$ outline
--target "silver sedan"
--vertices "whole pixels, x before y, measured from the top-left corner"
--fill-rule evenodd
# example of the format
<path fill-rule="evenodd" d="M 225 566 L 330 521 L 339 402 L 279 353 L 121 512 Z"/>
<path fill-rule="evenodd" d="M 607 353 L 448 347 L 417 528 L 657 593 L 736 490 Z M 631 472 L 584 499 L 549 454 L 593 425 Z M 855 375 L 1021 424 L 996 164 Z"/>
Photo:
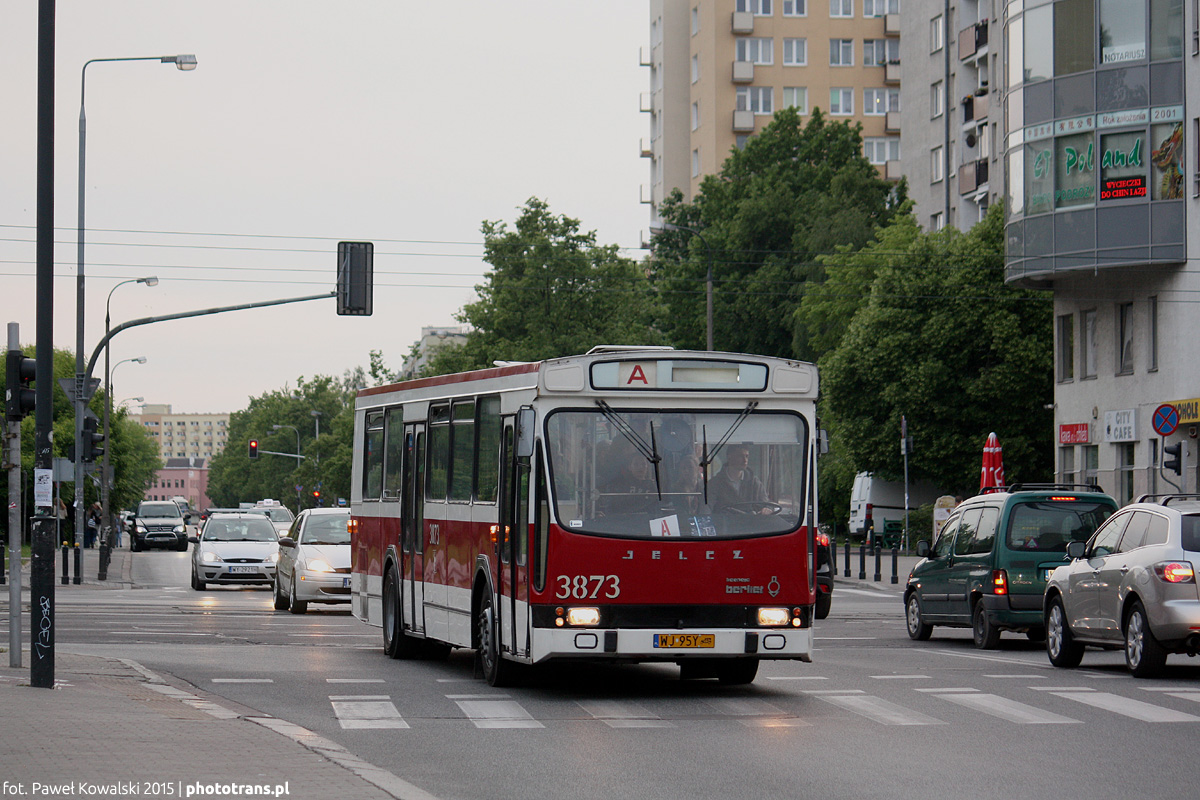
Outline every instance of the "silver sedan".
<path fill-rule="evenodd" d="M 278 610 L 288 610 L 296 614 L 305 614 L 309 602 L 328 604 L 348 604 L 350 600 L 351 547 L 348 526 L 350 514 L 348 509 L 317 508 L 302 511 L 293 524 L 288 535 L 280 540 L 280 556 L 274 583 L 274 607 Z"/>

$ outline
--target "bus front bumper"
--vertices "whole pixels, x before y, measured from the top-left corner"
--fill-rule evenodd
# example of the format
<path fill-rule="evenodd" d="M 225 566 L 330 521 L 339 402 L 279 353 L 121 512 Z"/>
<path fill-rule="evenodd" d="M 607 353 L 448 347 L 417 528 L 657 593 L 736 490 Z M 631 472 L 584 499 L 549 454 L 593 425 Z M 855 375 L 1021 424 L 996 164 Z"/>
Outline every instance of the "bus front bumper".
<path fill-rule="evenodd" d="M 639 629 L 535 628 L 535 641 L 531 659 L 536 663 L 557 658 L 587 658 L 605 660 L 648 661 L 678 661 L 696 658 L 737 658 L 752 657 L 767 660 L 791 660 L 812 661 L 812 628 L 715 629 L 659 630 Z"/>

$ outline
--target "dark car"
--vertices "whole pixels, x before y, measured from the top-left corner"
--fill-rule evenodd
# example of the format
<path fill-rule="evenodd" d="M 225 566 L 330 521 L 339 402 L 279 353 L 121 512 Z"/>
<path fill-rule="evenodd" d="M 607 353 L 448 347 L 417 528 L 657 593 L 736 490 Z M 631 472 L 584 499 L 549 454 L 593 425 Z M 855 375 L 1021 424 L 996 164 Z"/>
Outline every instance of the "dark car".
<path fill-rule="evenodd" d="M 151 547 L 168 548 L 186 552 L 188 544 L 185 521 L 177 504 L 171 501 L 144 501 L 138 505 L 130 532 L 130 548 L 134 552 Z"/>
<path fill-rule="evenodd" d="M 816 544 L 816 575 L 817 597 L 814 613 L 817 619 L 826 619 L 830 611 L 836 567 L 833 560 L 832 544 L 829 535 L 820 531 L 815 534 Z"/>
<path fill-rule="evenodd" d="M 919 541 L 916 553 L 924 558 L 911 571 L 904 594 L 905 614 L 909 636 L 916 640 L 928 640 L 935 625 L 972 628 L 975 645 L 982 649 L 996 649 L 1002 631 L 1024 632 L 1033 641 L 1042 641 L 1046 632 L 1042 600 L 1049 572 L 1066 562 L 1068 542 L 1086 542 L 1099 526 L 1118 509 L 1115 501 L 1096 486 L 1056 484 L 1017 484 L 1005 489 L 989 491 L 966 500 L 954 509 L 931 548 L 927 541 Z"/>

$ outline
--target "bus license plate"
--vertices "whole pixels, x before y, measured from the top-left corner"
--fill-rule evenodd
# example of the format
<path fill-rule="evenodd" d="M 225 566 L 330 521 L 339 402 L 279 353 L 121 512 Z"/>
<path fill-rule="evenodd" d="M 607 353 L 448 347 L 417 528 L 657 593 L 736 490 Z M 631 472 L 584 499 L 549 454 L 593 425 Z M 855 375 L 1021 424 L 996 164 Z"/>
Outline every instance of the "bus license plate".
<path fill-rule="evenodd" d="M 230 566 L 228 569 L 231 574 L 252 574 L 257 572 L 257 568 L 250 566 Z"/>
<path fill-rule="evenodd" d="M 658 648 L 715 648 L 715 634 L 654 634 L 653 641 L 653 647 Z"/>

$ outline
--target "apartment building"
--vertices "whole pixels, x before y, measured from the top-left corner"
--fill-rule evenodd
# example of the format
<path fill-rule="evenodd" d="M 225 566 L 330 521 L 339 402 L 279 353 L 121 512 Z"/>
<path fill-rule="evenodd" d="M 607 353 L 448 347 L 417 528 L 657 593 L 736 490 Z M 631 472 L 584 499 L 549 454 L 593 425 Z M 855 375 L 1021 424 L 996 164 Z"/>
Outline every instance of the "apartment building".
<path fill-rule="evenodd" d="M 717 172 L 730 152 L 768 124 L 776 110 L 793 105 L 805 117 L 818 107 L 830 121 L 861 122 L 865 153 L 887 178 L 900 178 L 901 41 L 900 0 L 650 0 L 650 46 L 640 59 L 650 70 L 650 91 L 642 97 L 641 108 L 650 115 L 650 136 L 640 150 L 650 162 L 650 184 L 642 188 L 642 201 L 650 205 L 654 221 L 661 201 L 676 187 L 690 200 L 697 193 L 702 176 Z"/>
<path fill-rule="evenodd" d="M 164 458 L 164 467 L 156 473 L 144 496 L 146 500 L 172 500 L 178 497 L 183 497 L 194 511 L 202 511 L 213 504 L 207 494 L 208 472 L 208 460 L 203 458 L 172 458 Z"/>
<path fill-rule="evenodd" d="M 415 344 L 413 352 L 405 359 L 399 374 L 400 380 L 409 380 L 421 376 L 426 366 L 437 351 L 443 347 L 454 345 L 460 346 L 466 343 L 468 330 L 465 326 L 429 326 L 421 328 L 421 337 Z"/>
<path fill-rule="evenodd" d="M 131 414 L 129 418 L 144 427 L 158 445 L 159 455 L 165 460 L 171 458 L 201 458 L 207 460 L 222 452 L 227 442 L 229 414 L 173 414 L 169 404 L 145 404 L 140 414 Z"/>
<path fill-rule="evenodd" d="M 928 230 L 938 230 L 948 225 L 964 231 L 975 225 L 1002 194 L 1004 186 L 1002 147 L 995 146 L 1003 132 L 1002 27 L 996 16 L 1004 12 L 1005 0 L 907 0 L 899 21 L 903 78 L 900 101 L 903 108 L 904 171 L 917 220 Z"/>

